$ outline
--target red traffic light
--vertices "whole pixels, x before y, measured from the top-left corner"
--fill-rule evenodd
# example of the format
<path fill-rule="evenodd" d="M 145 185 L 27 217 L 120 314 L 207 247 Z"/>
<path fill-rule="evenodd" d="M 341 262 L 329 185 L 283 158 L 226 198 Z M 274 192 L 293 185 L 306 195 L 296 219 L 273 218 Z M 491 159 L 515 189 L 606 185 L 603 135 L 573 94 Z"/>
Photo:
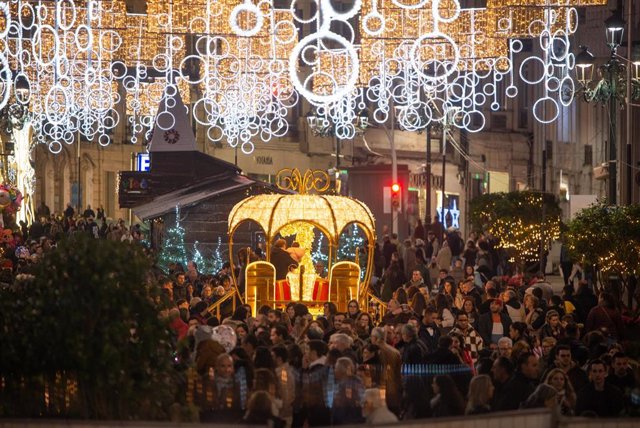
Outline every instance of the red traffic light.
<path fill-rule="evenodd" d="M 397 183 L 393 183 L 391 187 L 391 191 L 394 193 L 398 193 L 400 190 L 400 185 Z"/>

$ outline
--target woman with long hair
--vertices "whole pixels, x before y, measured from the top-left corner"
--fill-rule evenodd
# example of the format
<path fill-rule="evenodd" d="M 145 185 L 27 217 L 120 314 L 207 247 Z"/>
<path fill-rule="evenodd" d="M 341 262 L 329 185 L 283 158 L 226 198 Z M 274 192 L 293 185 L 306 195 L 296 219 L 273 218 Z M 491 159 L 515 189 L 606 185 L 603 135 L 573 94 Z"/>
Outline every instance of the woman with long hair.
<path fill-rule="evenodd" d="M 525 323 L 527 324 L 529 331 L 536 332 L 542 325 L 544 321 L 544 317 L 543 310 L 539 306 L 539 301 L 537 297 L 531 294 L 527 294 L 524 299 L 525 311 Z"/>
<path fill-rule="evenodd" d="M 264 346 L 258 346 L 255 351 L 253 363 L 254 363 L 254 368 L 257 369 L 262 368 L 274 371 L 275 367 L 275 363 L 272 355 L 268 347 Z"/>
<path fill-rule="evenodd" d="M 491 412 L 490 404 L 494 393 L 494 387 L 490 376 L 482 374 L 484 375 L 478 375 L 472 378 L 469 385 L 468 400 L 465 413 L 467 415 L 483 414 Z"/>
<path fill-rule="evenodd" d="M 453 328 L 455 321 L 453 314 L 451 310 L 451 305 L 448 298 L 443 294 L 438 294 L 435 299 L 435 303 L 437 315 L 436 323 L 446 334 Z"/>
<path fill-rule="evenodd" d="M 522 340 L 529 343 L 530 341 L 528 334 L 528 329 L 527 325 L 523 322 L 513 322 L 509 328 L 509 336 L 512 340 L 514 344 L 515 343 Z"/>
<path fill-rule="evenodd" d="M 430 402 L 433 417 L 438 417 L 459 416 L 464 414 L 465 408 L 464 400 L 455 383 L 449 375 L 440 375 L 434 377 L 432 384 L 434 395 Z"/>
<path fill-rule="evenodd" d="M 472 357 L 468 349 L 466 349 L 464 338 L 461 334 L 455 331 L 453 331 L 448 334 L 452 339 L 452 345 L 450 350 L 460 359 L 461 363 L 466 365 L 470 367 L 473 373 L 475 370 Z"/>
<path fill-rule="evenodd" d="M 544 383 L 553 387 L 557 390 L 558 394 L 557 399 L 562 414 L 566 416 L 570 416 L 574 414 L 577 397 L 570 380 L 565 372 L 557 367 L 549 371 L 544 381 Z"/>
<path fill-rule="evenodd" d="M 356 320 L 355 331 L 359 338 L 363 340 L 367 340 L 369 338 L 371 331 L 374 327 L 372 318 L 369 313 L 365 312 L 360 312 Z"/>
<path fill-rule="evenodd" d="M 358 301 L 354 299 L 353 299 L 348 302 L 347 309 L 347 316 L 352 319 L 355 320 L 357 319 L 361 312 L 360 310 Z"/>
<path fill-rule="evenodd" d="M 333 322 L 335 314 L 338 312 L 337 307 L 334 302 L 326 302 L 323 306 L 323 313 L 324 317 L 328 320 L 330 329 L 333 329 Z"/>
<path fill-rule="evenodd" d="M 417 316 L 421 318 L 423 313 L 427 306 L 426 300 L 423 294 L 417 291 L 412 297 L 410 305 L 413 311 Z"/>
<path fill-rule="evenodd" d="M 252 426 L 268 426 L 276 428 L 285 427 L 285 421 L 274 415 L 273 408 L 273 397 L 267 392 L 262 390 L 258 390 L 251 395 L 248 402 L 246 415 L 244 417 L 243 421 Z"/>
<path fill-rule="evenodd" d="M 475 304 L 475 299 L 468 296 L 463 298 L 463 301 L 461 311 L 467 315 L 470 324 L 474 329 L 478 330 L 478 321 L 480 317 Z"/>
<path fill-rule="evenodd" d="M 455 281 L 453 279 L 449 279 L 444 282 L 442 293 L 449 299 L 451 305 L 453 306 L 459 297 L 458 291 L 458 287 L 455 285 Z"/>
<path fill-rule="evenodd" d="M 400 305 L 404 304 L 408 304 L 408 298 L 406 290 L 404 288 L 400 287 L 393 293 L 393 297 L 397 300 Z"/>

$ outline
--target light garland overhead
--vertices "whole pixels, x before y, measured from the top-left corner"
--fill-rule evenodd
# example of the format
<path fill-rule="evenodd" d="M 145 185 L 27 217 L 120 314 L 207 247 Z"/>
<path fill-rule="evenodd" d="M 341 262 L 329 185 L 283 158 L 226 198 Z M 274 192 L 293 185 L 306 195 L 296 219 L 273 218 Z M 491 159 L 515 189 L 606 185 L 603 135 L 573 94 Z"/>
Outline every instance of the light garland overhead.
<path fill-rule="evenodd" d="M 442 122 L 450 109 L 460 109 L 454 125 L 474 133 L 484 128 L 486 109 L 499 110 L 507 98 L 516 98 L 519 85 L 542 85 L 542 94 L 532 107 L 534 117 L 545 124 L 556 120 L 562 107 L 571 103 L 575 57 L 571 52 L 570 37 L 577 29 L 577 7 L 605 5 L 607 0 L 488 0 L 485 8 L 462 9 L 459 0 L 355 0 L 349 10 L 339 12 L 329 0 L 313 0 L 316 8 L 309 8 L 306 0 L 291 0 L 289 9 L 276 9 L 272 0 L 146 0 L 146 14 L 127 14 L 125 0 L 0 0 L 0 108 L 11 102 L 29 105 L 36 139 L 57 153 L 81 136 L 107 146 L 123 112 L 136 134 L 156 126 L 165 131 L 175 126 L 169 98 L 152 121 L 149 117 L 155 110 L 151 103 L 180 91 L 197 123 L 205 127 L 210 141 L 224 141 L 248 154 L 254 150 L 256 141 L 266 141 L 287 134 L 290 111 L 303 98 L 313 105 L 320 116 L 333 125 L 337 138 L 348 139 L 356 135 L 353 118 L 366 108 L 372 109 L 372 119 L 380 123 L 387 121 L 394 106 L 397 123 L 405 130 L 419 130 L 434 122 Z M 543 54 L 530 56 L 514 68 L 516 55 L 523 50 L 522 39 L 533 39 Z M 315 30 L 299 40 L 299 27 L 313 23 Z"/>

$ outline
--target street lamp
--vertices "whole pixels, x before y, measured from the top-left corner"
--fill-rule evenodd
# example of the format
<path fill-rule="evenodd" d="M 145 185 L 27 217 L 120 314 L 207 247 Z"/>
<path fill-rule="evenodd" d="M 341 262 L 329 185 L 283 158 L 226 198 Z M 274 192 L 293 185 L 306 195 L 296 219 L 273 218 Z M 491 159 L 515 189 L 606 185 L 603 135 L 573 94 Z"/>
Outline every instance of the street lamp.
<path fill-rule="evenodd" d="M 640 70 L 640 63 L 631 63 L 634 67 L 634 75 L 629 83 L 627 80 L 627 60 L 617 54 L 617 49 L 622 44 L 625 23 L 619 8 L 605 21 L 606 31 L 606 41 L 610 51 L 610 56 L 607 62 L 598 67 L 600 78 L 597 82 L 593 82 L 593 73 L 595 65 L 594 57 L 585 46 L 581 46 L 582 51 L 576 56 L 576 77 L 582 88 L 584 100 L 588 103 L 593 102 L 608 105 L 610 126 L 609 127 L 608 166 L 609 178 L 608 200 L 610 204 L 617 204 L 617 103 L 624 104 L 636 99 L 640 99 L 640 80 L 638 74 Z M 631 99 L 627 99 L 627 84 L 632 84 Z"/>

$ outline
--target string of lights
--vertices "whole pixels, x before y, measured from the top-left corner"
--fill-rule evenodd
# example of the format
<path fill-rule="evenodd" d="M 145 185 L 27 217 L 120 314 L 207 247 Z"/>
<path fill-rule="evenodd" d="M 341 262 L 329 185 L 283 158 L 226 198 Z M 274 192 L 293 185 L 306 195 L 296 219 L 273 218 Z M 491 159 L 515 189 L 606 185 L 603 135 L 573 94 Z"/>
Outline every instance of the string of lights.
<path fill-rule="evenodd" d="M 248 154 L 255 150 L 254 140 L 266 141 L 287 134 L 289 113 L 303 98 L 333 124 L 339 139 L 354 138 L 354 115 L 372 104 L 372 120 L 381 123 L 389 118 L 391 106 L 397 109 L 397 121 L 404 130 L 419 130 L 434 122 L 442 122 L 451 108 L 461 108 L 460 118 L 453 126 L 472 132 L 480 132 L 486 122 L 483 106 L 498 111 L 506 98 L 516 97 L 519 84 L 542 86 L 542 96 L 533 103 L 533 117 L 545 124 L 557 119 L 561 106 L 570 104 L 575 87 L 571 74 L 576 62 L 570 48 L 570 37 L 578 27 L 576 7 L 601 6 L 606 0 L 488 0 L 486 7 L 463 9 L 458 0 L 404 1 L 356 0 L 348 11 L 337 10 L 329 0 L 313 0 L 316 8 L 303 7 L 301 0 L 293 0 L 288 9 L 277 9 L 271 0 L 147 0 L 146 14 L 127 13 L 125 0 L 67 0 L 57 1 L 11 0 L 0 5 L 0 60 L 3 85 L 0 89 L 0 109 L 11 102 L 28 106 L 37 140 L 55 153 L 81 136 L 107 146 L 124 110 L 137 135 L 155 125 L 166 131 L 176 124 L 166 100 L 178 92 L 190 107 L 196 122 L 205 127 L 210 141 L 224 141 Z M 526 58 L 518 68 L 514 57 L 523 50 L 522 38 L 538 42 L 543 54 Z M 298 25 L 313 24 L 314 31 L 299 39 Z M 526 68 L 541 68 L 542 74 L 531 78 L 522 71 Z M 152 103 L 165 106 L 158 112 Z"/>

